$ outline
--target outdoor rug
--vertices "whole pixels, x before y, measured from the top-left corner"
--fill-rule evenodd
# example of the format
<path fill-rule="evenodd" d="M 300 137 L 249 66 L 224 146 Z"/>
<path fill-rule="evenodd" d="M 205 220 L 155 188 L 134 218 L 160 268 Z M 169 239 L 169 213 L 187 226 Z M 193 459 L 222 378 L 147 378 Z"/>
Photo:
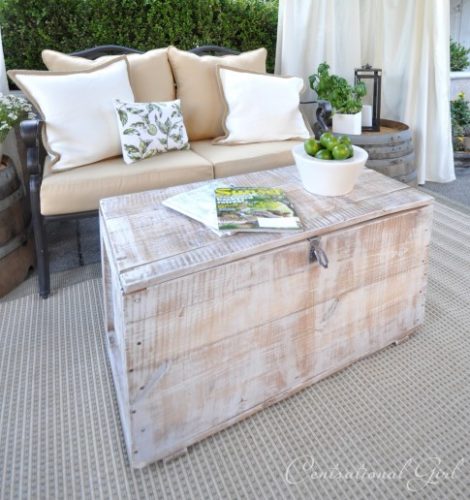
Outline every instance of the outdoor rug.
<path fill-rule="evenodd" d="M 54 278 L 55 293 L 47 300 L 39 299 L 33 282 L 0 301 L 0 499 L 141 499 L 152 498 L 333 499 L 468 498 L 470 490 L 470 215 L 436 202 L 430 262 L 426 322 L 409 341 L 373 355 L 291 397 L 191 447 L 186 455 L 139 470 L 129 468 L 119 419 L 115 394 L 104 346 L 102 292 L 98 266 L 82 268 Z"/>

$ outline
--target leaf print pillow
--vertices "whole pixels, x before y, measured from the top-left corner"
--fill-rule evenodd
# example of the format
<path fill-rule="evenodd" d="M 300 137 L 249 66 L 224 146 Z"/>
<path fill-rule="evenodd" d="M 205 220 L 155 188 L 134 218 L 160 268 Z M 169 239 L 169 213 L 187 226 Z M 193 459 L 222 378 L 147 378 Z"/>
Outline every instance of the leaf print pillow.
<path fill-rule="evenodd" d="M 124 161 L 128 164 L 173 150 L 189 149 L 188 136 L 185 128 L 181 111 L 180 100 L 155 103 L 132 103 L 115 99 L 114 103 L 118 121 L 123 157 Z"/>

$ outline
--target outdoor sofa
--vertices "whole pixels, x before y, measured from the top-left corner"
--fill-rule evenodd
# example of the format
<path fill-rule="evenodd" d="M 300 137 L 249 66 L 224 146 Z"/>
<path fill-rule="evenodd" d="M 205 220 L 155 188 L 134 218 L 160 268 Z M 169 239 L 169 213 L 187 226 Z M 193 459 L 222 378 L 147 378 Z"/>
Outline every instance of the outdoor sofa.
<path fill-rule="evenodd" d="M 135 101 L 166 101 L 180 99 L 190 145 L 189 149 L 173 151 L 129 164 L 124 163 L 122 156 L 115 156 L 56 172 L 51 166 L 51 157 L 44 148 L 45 124 L 41 119 L 21 122 L 21 134 L 27 148 L 27 167 L 29 175 L 29 186 L 39 281 L 39 294 L 46 299 L 50 292 L 50 277 L 46 223 L 51 220 L 87 217 L 97 214 L 100 199 L 107 197 L 189 183 L 285 166 L 293 163 L 292 148 L 300 140 L 283 140 L 230 145 L 212 143 L 215 137 L 223 133 L 219 116 L 221 112 L 220 91 L 209 77 L 216 63 L 249 71 L 265 73 L 266 50 L 260 49 L 240 54 L 232 50 L 215 46 L 198 47 L 189 51 L 181 51 L 172 47 L 143 53 L 134 49 L 112 45 L 93 48 L 67 55 L 52 51 L 43 51 L 43 58 L 49 70 L 63 72 L 92 71 L 103 63 L 126 54 L 130 82 L 135 95 Z M 324 117 L 327 113 L 328 103 L 320 103 L 314 128 L 318 131 L 324 127 Z M 18 76 L 9 71 L 9 76 L 19 84 Z"/>

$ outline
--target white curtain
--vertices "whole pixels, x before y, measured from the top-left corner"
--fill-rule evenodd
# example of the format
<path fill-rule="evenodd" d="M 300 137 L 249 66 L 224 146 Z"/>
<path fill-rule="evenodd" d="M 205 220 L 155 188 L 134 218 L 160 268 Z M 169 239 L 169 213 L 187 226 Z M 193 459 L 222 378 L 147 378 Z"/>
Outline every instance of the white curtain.
<path fill-rule="evenodd" d="M 382 117 L 407 123 L 413 131 L 418 177 L 418 182 L 423 185 L 425 181 L 448 182 L 455 179 L 451 138 L 449 107 L 449 22 L 450 15 L 449 0 L 280 0 L 279 9 L 278 41 L 276 57 L 276 73 L 298 75 L 306 79 L 324 60 L 330 64 L 332 72 L 343 76 L 352 82 L 354 68 L 369 63 L 382 69 Z"/>

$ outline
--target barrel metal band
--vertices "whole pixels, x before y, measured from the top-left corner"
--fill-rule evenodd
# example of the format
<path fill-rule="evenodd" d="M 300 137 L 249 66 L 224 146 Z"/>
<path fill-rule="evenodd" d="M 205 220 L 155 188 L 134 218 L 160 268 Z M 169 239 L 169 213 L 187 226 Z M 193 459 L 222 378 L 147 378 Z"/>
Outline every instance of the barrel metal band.
<path fill-rule="evenodd" d="M 28 237 L 27 232 L 24 232 L 10 240 L 4 245 L 0 246 L 0 259 L 1 259 L 9 254 L 21 246 L 27 241 Z"/>
<path fill-rule="evenodd" d="M 0 211 L 6 210 L 8 208 L 13 205 L 18 201 L 22 199 L 24 195 L 22 186 L 21 185 L 18 189 L 5 198 L 1 200 L 0 201 Z"/>

